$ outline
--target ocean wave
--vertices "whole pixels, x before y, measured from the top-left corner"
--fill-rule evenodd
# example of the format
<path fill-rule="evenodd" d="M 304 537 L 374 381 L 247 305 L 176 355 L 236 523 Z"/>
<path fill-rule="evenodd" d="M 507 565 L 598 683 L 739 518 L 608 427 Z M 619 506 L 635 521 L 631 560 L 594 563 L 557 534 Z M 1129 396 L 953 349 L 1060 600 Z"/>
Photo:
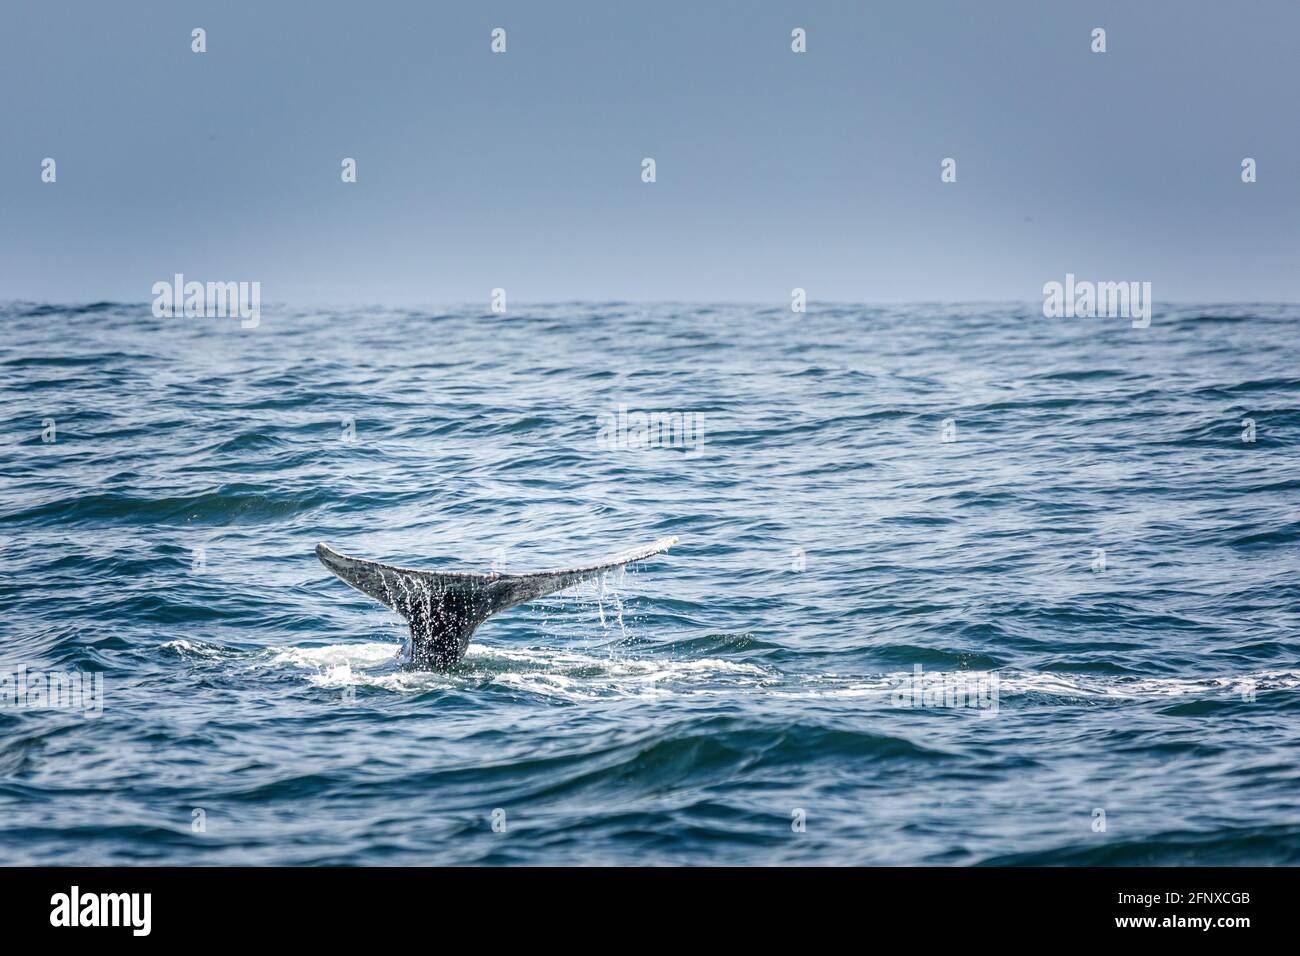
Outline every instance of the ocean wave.
<path fill-rule="evenodd" d="M 103 716 L 33 707 L 0 709 L 0 781 L 8 862 L 67 862 L 70 842 L 86 846 L 82 862 L 250 863 L 929 862 L 1176 862 L 1193 853 L 1251 862 L 1292 859 L 1285 816 L 1297 784 L 1294 755 L 1300 696 L 1294 445 L 1300 344 L 1295 307 L 1203 305 L 1165 309 L 1140 337 L 1124 323 L 1045 323 L 1035 304 L 812 307 L 794 323 L 778 306 L 552 304 L 493 316 L 481 308 L 266 309 L 261 328 L 153 318 L 146 303 L 8 304 L 0 380 L 0 598 L 9 666 L 104 673 Z M 451 673 L 416 672 L 403 663 L 404 622 L 321 568 L 315 543 L 408 566 L 476 570 L 557 566 L 663 533 L 683 543 L 636 575 L 494 615 Z M 597 444 L 598 417 L 618 408 L 703 414 L 700 455 L 610 452 Z M 1088 813 L 1104 805 L 1117 826 L 1093 844 Z M 192 808 L 205 807 L 215 824 L 202 840 L 188 831 Z M 504 840 L 485 821 L 498 806 L 519 823 Z M 977 693 L 942 698 L 925 699 L 926 680 Z M 920 708 L 902 705 L 922 666 Z M 792 809 L 808 811 L 808 832 L 791 833 Z M 1257 419 L 1256 442 L 1242 441 L 1242 417 Z M 995 676 L 997 712 L 979 704 Z"/>

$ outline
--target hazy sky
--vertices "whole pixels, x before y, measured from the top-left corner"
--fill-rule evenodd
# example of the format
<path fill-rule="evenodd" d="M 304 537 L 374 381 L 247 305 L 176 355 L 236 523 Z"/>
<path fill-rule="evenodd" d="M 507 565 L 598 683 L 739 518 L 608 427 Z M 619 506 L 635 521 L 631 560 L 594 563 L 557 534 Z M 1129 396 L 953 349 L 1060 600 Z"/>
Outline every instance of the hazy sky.
<path fill-rule="evenodd" d="M 0 299 L 148 301 L 152 283 L 180 271 L 193 280 L 261 280 L 264 301 L 415 304 L 482 302 L 500 285 L 514 302 L 574 299 L 789 301 L 791 287 L 805 286 L 812 301 L 1038 299 L 1048 279 L 1147 280 L 1160 300 L 1300 300 L 1300 3 L 1277 2 L 917 2 L 563 2 L 168 0 L 4 0 L 0 27 Z M 791 53 L 791 28 L 807 29 L 808 53 Z M 191 53 L 191 28 L 206 28 L 208 53 Z M 358 183 L 340 182 L 342 158 L 357 159 Z M 942 158 L 957 159 L 957 183 L 940 183 Z M 491 29 L 507 29 L 507 53 L 489 51 Z M 1092 28 L 1106 28 L 1108 53 L 1090 52 Z M 1257 159 L 1259 182 L 1242 184 L 1240 162 Z M 656 158 L 658 182 L 641 183 L 641 159 Z M 44 157 L 57 160 L 57 183 L 39 181 Z"/>

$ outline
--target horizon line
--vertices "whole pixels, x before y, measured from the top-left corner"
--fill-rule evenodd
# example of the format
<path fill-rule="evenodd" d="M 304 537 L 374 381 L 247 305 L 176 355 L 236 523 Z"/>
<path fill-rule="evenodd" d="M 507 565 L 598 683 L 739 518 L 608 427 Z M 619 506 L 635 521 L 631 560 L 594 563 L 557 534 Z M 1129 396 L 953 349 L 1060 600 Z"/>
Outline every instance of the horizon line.
<path fill-rule="evenodd" d="M 438 302 L 406 300 L 387 302 L 370 300 L 301 301 L 281 300 L 264 302 L 261 307 L 270 309 L 339 308 L 362 309 L 402 309 L 426 311 L 483 309 L 487 314 L 507 314 L 521 308 L 541 308 L 577 305 L 620 305 L 725 306 L 770 309 L 779 307 L 774 301 L 733 299 L 611 298 L 598 297 L 525 300 L 512 303 L 504 313 L 495 313 L 482 301 L 461 300 Z M 991 305 L 1008 306 L 1041 305 L 1041 299 L 986 298 L 970 299 L 809 299 L 806 307 L 866 307 Z M 0 299 L 0 308 L 25 305 L 85 311 L 94 308 L 152 308 L 152 300 L 126 301 L 110 299 L 75 301 L 42 300 L 16 297 Z M 1165 299 L 1161 307 L 1207 306 L 1300 306 L 1300 300 L 1194 299 Z M 781 300 L 783 309 L 789 309 L 789 301 Z"/>

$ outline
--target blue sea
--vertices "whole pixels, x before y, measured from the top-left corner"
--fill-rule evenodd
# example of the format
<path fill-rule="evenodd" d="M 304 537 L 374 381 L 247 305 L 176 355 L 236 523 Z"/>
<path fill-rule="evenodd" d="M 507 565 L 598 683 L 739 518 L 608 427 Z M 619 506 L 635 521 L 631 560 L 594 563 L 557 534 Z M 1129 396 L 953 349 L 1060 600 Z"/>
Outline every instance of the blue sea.
<path fill-rule="evenodd" d="M 1300 854 L 1300 307 L 1246 304 L 1158 307 L 1145 330 L 1122 319 L 1044 319 L 1041 304 L 773 307 L 605 302 L 440 310 L 264 308 L 259 328 L 220 318 L 154 318 L 148 303 L 65 306 L 19 302 L 0 307 L 0 611 L 0 864 L 1297 864 Z M 312 552 L 321 540 L 346 553 L 423 569 L 529 571 L 580 563 L 674 534 L 681 541 L 665 555 L 487 620 L 458 669 L 442 675 L 403 666 L 403 620 L 329 574 Z M 679 413 L 700 426 L 687 443 L 602 440 L 599 429 L 619 411 Z M 90 673 L 80 701 L 30 690 Z"/>

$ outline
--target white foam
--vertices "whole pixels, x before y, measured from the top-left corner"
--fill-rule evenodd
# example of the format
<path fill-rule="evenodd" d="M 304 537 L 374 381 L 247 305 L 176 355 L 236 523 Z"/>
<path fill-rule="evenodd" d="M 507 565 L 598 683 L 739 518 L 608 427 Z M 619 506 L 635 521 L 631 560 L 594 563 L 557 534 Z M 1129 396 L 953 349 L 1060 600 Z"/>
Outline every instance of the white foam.
<path fill-rule="evenodd" d="M 1002 693 L 1043 694 L 1071 697 L 1128 700 L 1151 698 L 1170 698 L 1194 696 L 1210 699 L 1238 694 L 1247 690 L 1262 691 L 1300 688 L 1300 671 L 1261 671 L 1238 675 L 1226 675 L 1209 678 L 1176 678 L 1172 677 L 1146 678 L 1102 676 L 1038 672 L 1010 672 L 999 678 Z"/>
<path fill-rule="evenodd" d="M 297 668 L 309 671 L 305 679 L 322 688 L 371 687 L 402 693 L 421 693 L 440 687 L 494 687 L 566 701 L 694 696 L 734 697 L 758 694 L 787 699 L 888 701 L 902 687 L 911 686 L 915 673 L 904 671 L 867 675 L 788 676 L 757 663 L 719 658 L 673 659 L 629 657 L 619 651 L 587 652 L 570 648 L 502 646 L 478 643 L 470 647 L 461 666 L 448 675 L 400 668 L 400 644 L 380 642 L 318 646 L 290 646 L 265 653 L 256 666 Z M 1112 676 L 1012 670 L 989 671 L 923 671 L 925 681 L 954 677 L 972 679 L 996 673 L 998 696 L 1042 696 L 1081 700 L 1132 701 L 1185 698 L 1229 699 L 1250 691 L 1259 693 L 1300 688 L 1300 671 L 1277 670 L 1202 678 Z M 179 640 L 169 645 L 207 656 L 204 649 Z"/>
<path fill-rule="evenodd" d="M 180 654 L 209 658 L 217 658 L 226 656 L 227 652 L 219 647 L 199 642 L 194 642 L 184 639 L 178 639 L 161 644 L 161 649 L 173 651 Z"/>
<path fill-rule="evenodd" d="M 306 669 L 308 682 L 323 688 L 370 687 L 405 693 L 420 693 L 442 686 L 492 686 L 571 701 L 626 697 L 665 696 L 723 690 L 722 684 L 731 692 L 773 677 L 774 673 L 758 665 L 713 658 L 672 661 L 630 658 L 613 653 L 603 654 L 551 648 L 518 647 L 504 648 L 479 643 L 471 646 L 461 667 L 449 674 L 399 669 L 400 646 L 389 643 L 283 647 L 264 656 L 257 666 Z"/>
<path fill-rule="evenodd" d="M 1050 696 L 1084 700 L 1140 701 L 1167 698 L 1194 697 L 1205 699 L 1225 699 L 1246 693 L 1300 688 L 1300 671 L 1270 671 L 1202 678 L 1103 676 L 1029 671 L 923 671 L 924 682 L 953 678 L 973 679 L 995 673 L 998 679 L 997 690 L 1000 696 Z M 793 685 L 771 690 L 774 696 L 824 698 L 890 698 L 899 688 L 913 686 L 915 675 L 911 672 L 895 672 L 869 677 L 855 678 L 838 676 L 806 678 L 802 687 Z"/>
<path fill-rule="evenodd" d="M 368 643 L 364 644 L 342 644 L 308 647 L 292 646 L 275 651 L 268 662 L 268 666 L 291 666 L 315 668 L 346 667 L 373 667 L 390 663 L 400 654 L 400 646 L 389 643 Z"/>

